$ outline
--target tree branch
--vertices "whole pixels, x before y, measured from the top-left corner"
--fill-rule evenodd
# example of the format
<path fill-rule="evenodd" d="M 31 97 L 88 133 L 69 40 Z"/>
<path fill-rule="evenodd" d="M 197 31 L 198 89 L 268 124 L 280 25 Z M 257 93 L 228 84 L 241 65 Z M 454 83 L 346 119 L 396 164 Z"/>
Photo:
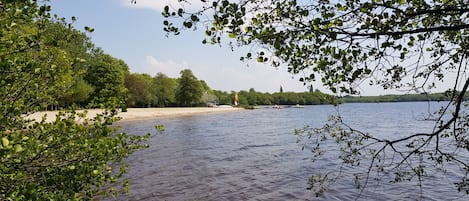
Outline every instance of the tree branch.
<path fill-rule="evenodd" d="M 443 26 L 424 28 L 419 28 L 411 30 L 405 31 L 384 32 L 364 33 L 357 32 L 335 31 L 330 31 L 324 30 L 322 31 L 327 33 L 327 32 L 335 34 L 347 35 L 351 37 L 355 37 L 359 36 L 362 37 L 375 38 L 381 36 L 400 36 L 404 35 L 420 33 L 424 33 L 440 31 L 456 31 L 460 30 L 469 29 L 469 24 L 463 24 L 461 25 L 447 26 Z"/>

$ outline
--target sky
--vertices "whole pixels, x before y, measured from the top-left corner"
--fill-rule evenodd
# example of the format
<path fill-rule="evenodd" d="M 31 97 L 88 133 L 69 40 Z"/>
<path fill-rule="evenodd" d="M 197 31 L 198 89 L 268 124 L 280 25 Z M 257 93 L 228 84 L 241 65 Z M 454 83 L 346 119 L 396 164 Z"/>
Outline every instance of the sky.
<path fill-rule="evenodd" d="M 304 92 L 308 90 L 304 84 L 298 81 L 299 77 L 288 73 L 285 66 L 276 68 L 263 64 L 259 64 L 254 61 L 248 63 L 239 61 L 240 56 L 245 55 L 246 49 L 238 48 L 233 51 L 224 43 L 221 47 L 217 45 L 205 45 L 201 43 L 204 37 L 203 28 L 196 31 L 187 30 L 176 36 L 172 35 L 167 36 L 163 29 L 163 18 L 160 12 L 169 0 L 137 0 L 137 4 L 132 4 L 130 0 L 53 0 L 49 3 L 52 7 L 52 12 L 71 21 L 72 15 L 78 19 L 73 26 L 81 31 L 86 25 L 95 29 L 93 33 L 88 34 L 95 45 L 114 57 L 124 60 L 129 66 L 131 73 L 146 73 L 153 76 L 160 72 L 174 78 L 179 77 L 179 72 L 184 69 L 190 69 L 198 79 L 204 80 L 213 89 L 225 91 L 236 91 L 254 89 L 261 92 L 278 92 L 281 85 L 284 91 Z M 383 95 L 384 91 L 378 88 L 372 88 L 365 86 L 365 88 L 358 88 L 362 95 Z M 320 82 L 314 82 L 313 87 L 327 93 L 332 93 L 322 86 Z M 396 93 L 394 90 L 386 93 Z"/>

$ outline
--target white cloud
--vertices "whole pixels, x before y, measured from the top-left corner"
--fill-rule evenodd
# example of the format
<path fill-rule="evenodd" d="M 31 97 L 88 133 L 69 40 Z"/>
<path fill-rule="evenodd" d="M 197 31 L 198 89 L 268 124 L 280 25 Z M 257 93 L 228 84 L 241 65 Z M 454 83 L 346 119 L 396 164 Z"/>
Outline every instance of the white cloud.
<path fill-rule="evenodd" d="M 278 92 L 281 85 L 286 91 L 306 91 L 306 87 L 295 78 L 292 79 L 292 74 L 287 73 L 285 69 L 276 69 L 272 67 L 255 63 L 249 66 L 246 66 L 242 63 L 232 65 L 228 64 L 205 64 L 205 66 L 193 66 L 191 69 L 198 78 L 206 81 L 208 85 L 214 89 L 225 91 L 229 91 L 233 90 L 237 91 L 242 90 L 248 90 L 253 87 L 256 91 L 265 92 Z"/>
<path fill-rule="evenodd" d="M 144 64 L 141 68 L 132 70 L 137 73 L 146 73 L 153 76 L 160 72 L 170 77 L 176 78 L 180 76 L 180 71 L 184 69 L 191 69 L 194 74 L 197 78 L 205 81 L 211 88 L 226 91 L 236 90 L 234 91 L 248 90 L 253 87 L 256 91 L 265 92 L 278 92 L 281 85 L 285 91 L 303 91 L 307 90 L 305 86 L 297 80 L 297 76 L 293 79 L 291 74 L 287 73 L 285 69 L 276 69 L 272 67 L 255 63 L 248 67 L 241 63 L 235 64 L 223 63 L 225 64 L 215 63 L 189 65 L 188 62 L 182 61 L 167 60 L 163 61 L 151 56 L 146 56 Z"/>
<path fill-rule="evenodd" d="M 121 0 L 123 6 L 125 7 L 134 8 L 145 9 L 149 9 L 159 11 L 163 11 L 164 7 L 167 5 L 169 5 L 174 8 L 180 8 L 182 4 L 175 0 L 136 0 L 135 4 L 131 3 L 130 0 Z M 199 0 L 188 0 L 188 3 L 184 3 L 183 6 L 184 8 L 189 10 L 196 9 L 201 9 L 204 4 Z"/>
<path fill-rule="evenodd" d="M 155 58 L 152 56 L 146 56 L 145 61 L 145 63 L 142 70 L 138 70 L 137 74 L 138 73 L 145 73 L 149 74 L 153 76 L 160 72 L 170 77 L 179 77 L 179 75 L 180 71 L 187 68 L 188 64 L 184 62 L 179 63 L 171 60 L 164 61 L 160 61 Z"/>

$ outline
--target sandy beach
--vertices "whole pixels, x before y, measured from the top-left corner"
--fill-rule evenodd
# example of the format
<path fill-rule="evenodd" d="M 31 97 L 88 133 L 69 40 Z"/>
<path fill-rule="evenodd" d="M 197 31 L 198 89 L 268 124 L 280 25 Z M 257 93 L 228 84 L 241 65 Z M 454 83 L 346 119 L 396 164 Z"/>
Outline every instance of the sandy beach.
<path fill-rule="evenodd" d="M 213 108 L 207 107 L 188 107 L 186 108 L 128 108 L 127 112 L 119 112 L 117 116 L 122 117 L 121 121 L 127 121 L 147 119 L 162 117 L 168 117 L 181 116 L 194 115 L 214 113 L 223 112 L 227 112 L 240 111 L 244 109 L 229 107 L 217 107 Z M 50 122 L 54 121 L 56 117 L 57 111 L 45 111 L 43 112 L 36 112 L 26 117 L 29 119 L 40 120 L 44 115 L 48 115 L 46 121 Z M 100 109 L 88 109 L 87 117 L 91 118 L 104 111 Z M 77 112 L 82 112 L 85 110 L 77 110 Z"/>

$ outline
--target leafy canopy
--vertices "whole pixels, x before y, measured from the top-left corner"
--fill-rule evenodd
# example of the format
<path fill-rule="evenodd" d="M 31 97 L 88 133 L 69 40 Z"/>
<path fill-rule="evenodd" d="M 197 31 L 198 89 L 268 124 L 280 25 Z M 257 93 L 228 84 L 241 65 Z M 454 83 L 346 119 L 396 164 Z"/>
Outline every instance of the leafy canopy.
<path fill-rule="evenodd" d="M 203 93 L 203 89 L 202 88 L 201 83 L 189 69 L 185 69 L 180 72 L 180 77 L 178 80 L 178 88 L 177 86 L 175 97 L 179 104 L 183 106 L 190 106 L 195 104 L 199 102 L 202 97 Z"/>
<path fill-rule="evenodd" d="M 327 0 L 309 1 L 286 0 L 278 1 L 264 1 L 258 0 L 234 1 L 223 0 L 219 1 L 205 1 L 204 7 L 197 10 L 192 9 L 188 10 L 184 9 L 188 4 L 184 1 L 179 1 L 165 7 L 162 15 L 169 19 L 164 21 L 165 31 L 177 34 L 183 29 L 190 29 L 199 26 L 205 27 L 206 38 L 202 42 L 214 44 L 222 43 L 222 39 L 231 38 L 230 45 L 258 47 L 256 52 L 250 52 L 240 59 L 253 59 L 276 66 L 285 63 L 291 73 L 310 72 L 301 80 L 313 80 L 318 78 L 334 92 L 355 93 L 354 86 L 364 79 L 372 77 L 369 84 L 376 84 L 388 88 L 408 86 L 425 89 L 433 86 L 433 81 L 442 81 L 444 75 L 443 70 L 457 69 L 467 49 L 467 11 L 467 1 L 425 0 L 373 0 L 369 1 L 351 0 L 331 1 Z M 405 83 L 401 82 L 406 74 L 412 78 Z M 205 20 L 205 16 L 213 16 Z"/>

